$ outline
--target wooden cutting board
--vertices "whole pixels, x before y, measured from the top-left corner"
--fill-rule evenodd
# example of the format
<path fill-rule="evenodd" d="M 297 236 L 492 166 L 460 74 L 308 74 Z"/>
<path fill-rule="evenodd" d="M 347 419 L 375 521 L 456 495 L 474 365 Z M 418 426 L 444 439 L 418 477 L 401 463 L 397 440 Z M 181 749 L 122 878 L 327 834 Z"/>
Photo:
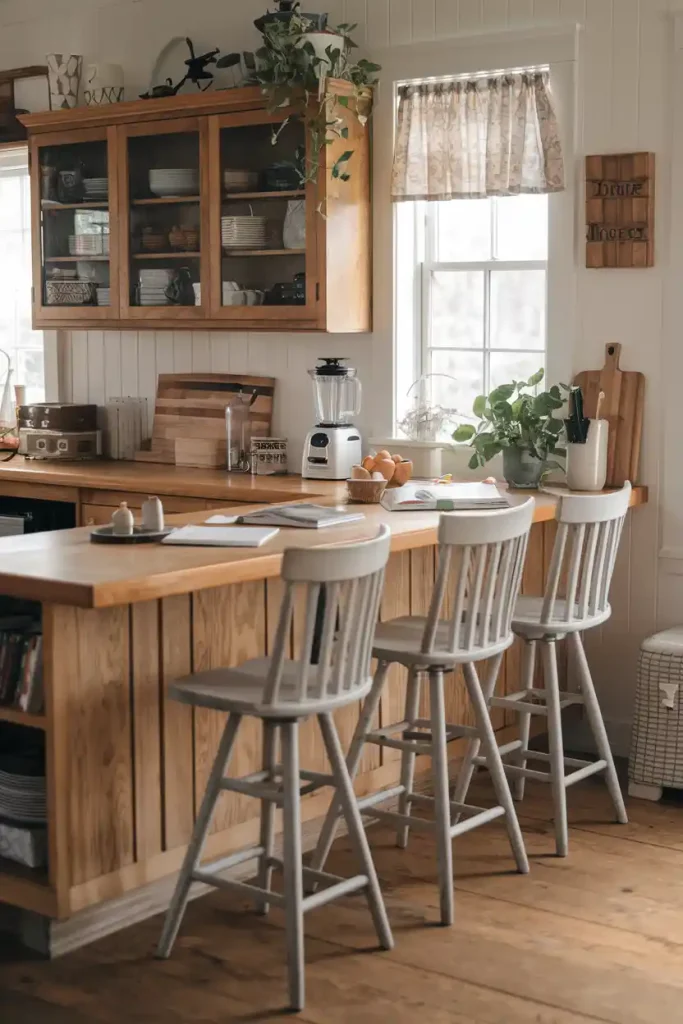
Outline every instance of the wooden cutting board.
<path fill-rule="evenodd" d="M 638 483 L 639 463 L 644 409 L 645 377 L 641 372 L 622 371 L 618 365 L 622 346 L 617 343 L 608 343 L 605 348 L 605 365 L 601 370 L 581 371 L 575 378 L 574 383 L 582 388 L 584 399 L 584 412 L 587 417 L 595 418 L 599 392 L 604 392 L 605 396 L 601 410 L 601 418 L 609 420 L 607 486 L 620 487 L 627 480 L 634 484 Z"/>
<path fill-rule="evenodd" d="M 152 437 L 150 449 L 136 453 L 136 460 L 205 467 L 225 465 L 226 440 L 225 431 L 225 408 L 240 391 L 255 393 L 256 397 L 250 409 L 253 435 L 269 436 L 271 431 L 275 378 L 229 374 L 162 374 L 158 380 Z"/>

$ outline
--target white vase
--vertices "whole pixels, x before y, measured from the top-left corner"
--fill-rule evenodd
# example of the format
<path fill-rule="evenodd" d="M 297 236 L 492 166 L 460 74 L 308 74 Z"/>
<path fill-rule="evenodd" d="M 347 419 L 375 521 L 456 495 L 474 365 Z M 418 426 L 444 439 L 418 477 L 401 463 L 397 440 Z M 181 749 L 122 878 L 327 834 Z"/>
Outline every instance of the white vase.
<path fill-rule="evenodd" d="M 84 97 L 86 105 L 104 105 L 122 101 L 124 94 L 124 73 L 121 65 L 106 63 L 93 63 L 86 67 L 84 77 Z"/>
<path fill-rule="evenodd" d="M 70 109 L 74 108 L 77 104 L 82 65 L 82 56 L 71 54 L 48 54 L 46 57 L 48 72 L 51 110 Z"/>
<path fill-rule="evenodd" d="M 128 536 L 133 534 L 134 530 L 134 517 L 126 502 L 122 502 L 117 510 L 112 515 L 111 519 L 113 530 L 113 534 L 119 536 Z"/>
<path fill-rule="evenodd" d="M 306 207 L 305 200 L 290 200 L 287 205 L 287 210 L 283 226 L 283 244 L 285 249 L 304 249 L 306 245 Z"/>
<path fill-rule="evenodd" d="M 572 490 L 581 491 L 599 491 L 604 488 L 606 479 L 609 429 L 609 421 L 590 419 L 588 433 L 585 444 L 567 443 L 567 464 L 566 471 L 568 487 Z"/>
<path fill-rule="evenodd" d="M 331 63 L 326 51 L 330 47 L 332 51 L 339 50 L 342 54 L 346 44 L 343 36 L 337 33 L 327 32 L 313 31 L 305 33 L 297 44 L 300 47 L 307 43 L 312 45 L 316 56 L 323 62 L 318 66 L 317 73 L 318 78 L 323 78 L 327 76 L 331 67 Z"/>

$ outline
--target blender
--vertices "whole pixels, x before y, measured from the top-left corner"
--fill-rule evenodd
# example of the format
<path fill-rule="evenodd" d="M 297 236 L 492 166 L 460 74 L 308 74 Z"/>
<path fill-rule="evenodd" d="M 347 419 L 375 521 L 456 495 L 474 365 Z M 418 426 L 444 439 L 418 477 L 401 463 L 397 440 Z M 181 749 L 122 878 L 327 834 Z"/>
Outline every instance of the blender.
<path fill-rule="evenodd" d="M 356 369 L 344 365 L 348 359 L 341 357 L 320 357 L 315 368 L 307 371 L 313 382 L 315 408 L 317 423 L 306 439 L 303 452 L 302 474 L 304 478 L 335 480 L 350 478 L 352 466 L 360 463 L 362 454 L 360 434 L 351 419 L 360 412 L 361 386 Z"/>

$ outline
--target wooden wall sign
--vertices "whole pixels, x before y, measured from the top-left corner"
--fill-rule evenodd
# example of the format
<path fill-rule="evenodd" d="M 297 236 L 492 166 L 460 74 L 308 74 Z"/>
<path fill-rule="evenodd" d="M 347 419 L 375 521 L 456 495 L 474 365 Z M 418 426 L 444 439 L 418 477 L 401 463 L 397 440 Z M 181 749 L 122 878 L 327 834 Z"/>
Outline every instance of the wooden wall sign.
<path fill-rule="evenodd" d="M 650 152 L 614 155 L 586 157 L 586 213 L 587 233 L 586 264 L 587 268 L 640 268 L 654 266 L 655 155 Z"/>

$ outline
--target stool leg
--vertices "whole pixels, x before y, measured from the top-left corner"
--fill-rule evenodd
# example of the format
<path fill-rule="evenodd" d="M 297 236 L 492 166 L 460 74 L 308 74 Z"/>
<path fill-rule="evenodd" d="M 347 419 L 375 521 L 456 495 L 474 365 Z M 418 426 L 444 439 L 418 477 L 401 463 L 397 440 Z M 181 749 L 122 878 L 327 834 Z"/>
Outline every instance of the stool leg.
<path fill-rule="evenodd" d="M 226 774 L 241 719 L 241 715 L 231 714 L 228 718 L 202 801 L 192 835 L 179 875 L 175 890 L 167 912 L 161 937 L 156 952 L 157 957 L 166 958 L 170 955 L 185 911 L 193 873 L 198 867 L 216 802 L 221 792 L 221 781 Z"/>
<path fill-rule="evenodd" d="M 378 663 L 371 690 L 364 702 L 346 760 L 349 775 L 353 781 L 358 770 L 366 735 L 370 731 L 386 679 L 389 663 L 383 661 Z M 341 810 L 338 799 L 335 792 L 329 807 L 310 863 L 312 868 L 319 870 L 323 869 L 336 835 L 337 825 Z"/>
<path fill-rule="evenodd" d="M 522 687 L 527 691 L 533 689 L 536 654 L 536 641 L 524 639 L 523 644 L 521 671 L 521 677 Z M 522 745 L 522 750 L 528 749 L 530 734 L 531 713 L 525 712 L 520 712 L 519 735 Z M 513 780 L 513 796 L 518 801 L 522 801 L 524 796 L 526 779 L 521 776 Z M 527 759 L 523 757 L 518 761 L 521 768 L 526 768 Z"/>
<path fill-rule="evenodd" d="M 566 857 L 568 853 L 568 835 L 564 756 L 556 644 L 554 640 L 543 639 L 541 644 L 547 712 L 551 784 L 554 808 L 554 815 L 556 842 L 556 852 L 559 857 Z"/>
<path fill-rule="evenodd" d="M 510 842 L 519 873 L 528 873 L 529 866 L 524 843 L 507 779 L 490 717 L 490 711 L 481 686 L 474 664 L 465 662 L 463 669 L 468 693 L 474 709 L 477 728 L 483 743 L 487 764 L 498 802 L 505 809 L 505 820 Z"/>
<path fill-rule="evenodd" d="M 304 962 L 302 857 L 299 776 L 298 722 L 289 721 L 281 724 L 284 810 L 283 817 L 283 857 L 286 933 L 290 1004 L 292 1009 L 299 1011 L 303 1009 L 305 1000 Z"/>
<path fill-rule="evenodd" d="M 614 805 L 618 822 L 625 824 L 629 822 L 608 739 L 581 637 L 579 633 L 575 633 L 569 638 L 573 647 L 580 675 L 581 690 L 590 724 L 600 757 L 608 763 L 605 771 L 607 787 Z"/>
<path fill-rule="evenodd" d="M 478 755 L 481 744 L 480 738 L 474 738 L 468 744 L 467 750 L 460 768 L 454 789 L 453 800 L 457 803 L 464 803 L 468 793 L 474 771 L 473 759 Z M 502 653 L 491 659 L 488 670 L 487 678 L 482 690 L 487 707 L 494 694 L 503 657 Z M 454 823 L 460 820 L 460 813 L 454 818 Z"/>
<path fill-rule="evenodd" d="M 407 795 L 412 791 L 414 780 L 414 772 L 416 755 L 413 749 L 405 749 L 402 753 L 400 783 L 405 790 L 399 795 L 398 812 L 403 815 L 411 815 L 411 802 Z M 406 692 L 405 719 L 412 726 L 417 719 L 421 685 L 419 671 L 415 668 L 411 668 L 408 679 Z M 407 847 L 409 832 L 409 824 L 397 827 L 397 846 L 403 849 Z"/>
<path fill-rule="evenodd" d="M 270 890 L 272 883 L 272 866 L 269 862 L 273 854 L 274 829 L 275 821 L 275 802 L 270 800 L 261 800 L 260 845 L 264 851 L 260 858 L 257 885 L 261 888 Z M 271 721 L 263 720 L 263 770 L 268 772 L 268 777 L 272 782 L 275 763 L 277 732 L 279 727 Z M 266 915 L 269 910 L 269 903 L 265 900 L 256 907 L 260 914 Z"/>
<path fill-rule="evenodd" d="M 367 895 L 368 903 L 380 944 L 385 950 L 393 949 L 394 942 L 369 845 L 356 799 L 349 771 L 345 761 L 338 734 L 331 714 L 326 713 L 318 716 L 321 732 L 331 766 L 342 812 L 346 820 L 349 836 L 364 873 L 368 877 Z"/>
<path fill-rule="evenodd" d="M 449 784 L 444 693 L 444 678 L 442 669 L 429 669 L 430 697 L 430 710 L 432 741 L 432 774 L 434 789 L 434 808 L 435 814 L 441 921 L 442 925 L 451 925 L 453 921 L 453 865 Z"/>

